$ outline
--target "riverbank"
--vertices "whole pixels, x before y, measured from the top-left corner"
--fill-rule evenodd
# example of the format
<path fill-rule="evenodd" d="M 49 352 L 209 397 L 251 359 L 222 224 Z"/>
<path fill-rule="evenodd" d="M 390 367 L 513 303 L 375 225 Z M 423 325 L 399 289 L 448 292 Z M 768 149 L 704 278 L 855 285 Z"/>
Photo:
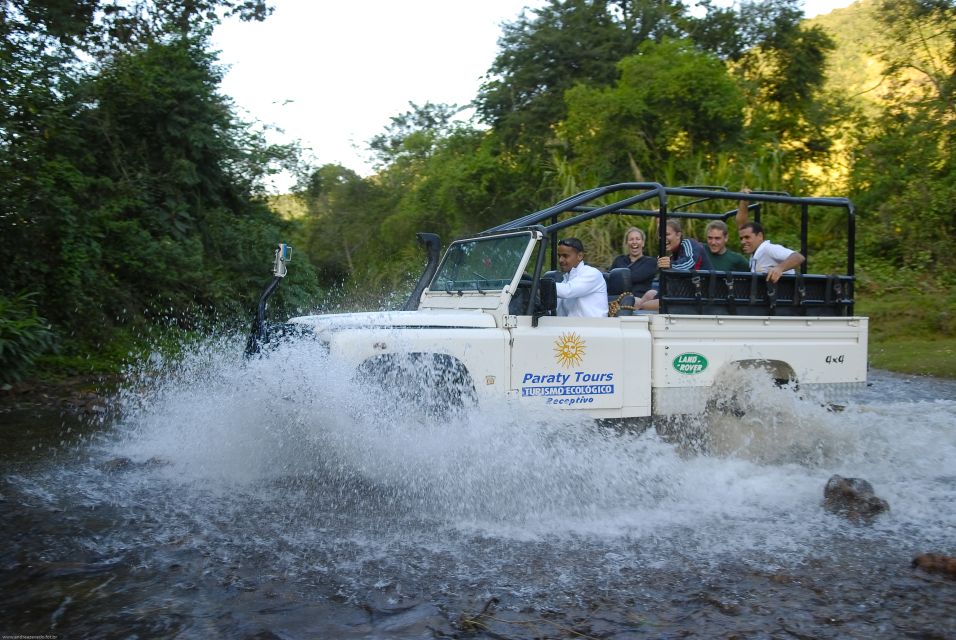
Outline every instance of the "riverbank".
<path fill-rule="evenodd" d="M 869 363 L 871 367 L 902 373 L 956 379 L 956 289 L 945 290 L 868 293 L 858 299 L 855 311 L 857 315 L 869 317 Z"/>
<path fill-rule="evenodd" d="M 92 375 L 73 375 L 46 380 L 32 379 L 5 386 L 0 392 L 0 412 L 16 409 L 42 408 L 47 409 L 55 408 L 60 411 L 80 416 L 94 417 L 105 413 L 108 408 L 108 397 L 122 384 L 123 376 L 113 375 L 90 374 Z"/>
<path fill-rule="evenodd" d="M 40 406 L 54 406 L 75 414 L 98 414 L 105 410 L 106 399 L 124 384 L 131 370 L 139 370 L 142 364 L 159 355 L 161 360 L 176 360 L 186 347 L 200 338 L 199 334 L 174 327 L 148 327 L 137 330 L 129 329 L 115 331 L 113 340 L 92 345 L 71 341 L 62 342 L 56 352 L 45 353 L 37 357 L 32 367 L 24 378 L 0 385 L 0 408 Z"/>

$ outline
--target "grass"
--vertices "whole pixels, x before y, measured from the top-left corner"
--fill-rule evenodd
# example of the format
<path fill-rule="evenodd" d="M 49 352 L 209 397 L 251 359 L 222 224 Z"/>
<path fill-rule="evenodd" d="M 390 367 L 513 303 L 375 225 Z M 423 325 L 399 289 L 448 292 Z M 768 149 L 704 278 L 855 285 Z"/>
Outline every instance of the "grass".
<path fill-rule="evenodd" d="M 898 372 L 947 378 L 956 378 L 956 336 L 930 340 L 910 337 L 904 337 L 891 340 L 871 341 L 869 347 L 869 360 L 872 367 Z"/>
<path fill-rule="evenodd" d="M 956 288 L 931 291 L 921 291 L 866 293 L 857 296 L 856 314 L 870 317 L 869 332 L 869 361 L 873 367 L 904 373 L 950 378 L 956 378 Z"/>

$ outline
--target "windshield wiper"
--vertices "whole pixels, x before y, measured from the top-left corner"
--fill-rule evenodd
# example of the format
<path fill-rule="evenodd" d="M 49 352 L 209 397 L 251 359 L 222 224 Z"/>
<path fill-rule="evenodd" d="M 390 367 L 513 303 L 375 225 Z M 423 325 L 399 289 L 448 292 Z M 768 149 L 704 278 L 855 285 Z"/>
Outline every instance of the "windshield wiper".
<path fill-rule="evenodd" d="M 475 281 L 475 287 L 477 292 L 483 295 L 487 294 L 481 287 L 479 283 L 480 281 L 489 282 L 490 280 L 481 274 L 477 272 L 473 271 L 472 274 L 476 276 L 480 279 Z"/>

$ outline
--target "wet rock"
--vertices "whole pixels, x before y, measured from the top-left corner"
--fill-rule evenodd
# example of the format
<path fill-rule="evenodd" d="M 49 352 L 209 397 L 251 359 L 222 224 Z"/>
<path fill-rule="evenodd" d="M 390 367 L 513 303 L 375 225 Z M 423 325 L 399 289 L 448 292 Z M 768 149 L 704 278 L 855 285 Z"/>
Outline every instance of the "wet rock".
<path fill-rule="evenodd" d="M 458 628 L 464 631 L 469 632 L 479 631 L 485 627 L 485 623 L 483 619 L 493 613 L 499 602 L 499 598 L 493 597 L 484 602 L 479 612 L 462 612 L 459 616 L 456 624 Z"/>
<path fill-rule="evenodd" d="M 933 553 L 926 553 L 916 556 L 911 563 L 914 568 L 919 568 L 925 571 L 933 573 L 939 573 L 951 578 L 956 578 L 956 557 Z"/>
<path fill-rule="evenodd" d="M 420 596 L 402 594 L 400 586 L 390 583 L 369 594 L 362 606 L 373 615 L 383 614 L 391 615 L 403 612 L 420 605 L 424 602 Z"/>
<path fill-rule="evenodd" d="M 115 473 L 127 470 L 133 467 L 133 462 L 130 458 L 124 457 L 118 457 L 99 464 L 98 468 L 105 473 Z"/>
<path fill-rule="evenodd" d="M 106 413 L 107 409 L 107 401 L 96 392 L 85 390 L 73 392 L 64 402 L 67 408 L 75 413 L 86 415 L 97 415 Z"/>
<path fill-rule="evenodd" d="M 263 630 L 251 635 L 245 636 L 245 640 L 287 640 L 289 636 L 284 635 L 279 635 L 272 631 L 268 630 Z"/>
<path fill-rule="evenodd" d="M 452 631 L 451 626 L 435 605 L 430 603 L 421 603 L 403 612 L 385 616 L 376 616 L 373 623 L 375 629 L 389 636 L 414 637 L 428 638 L 433 637 L 447 637 Z"/>
<path fill-rule="evenodd" d="M 129 566 L 124 559 L 105 562 L 45 562 L 37 561 L 21 565 L 15 565 L 14 569 L 21 569 L 33 578 L 67 578 L 84 577 L 119 571 Z"/>
<path fill-rule="evenodd" d="M 137 463 L 127 457 L 118 457 L 97 465 L 97 468 L 108 474 L 128 471 L 134 469 L 150 469 L 167 465 L 170 462 L 154 457 L 149 459 L 144 462 Z"/>
<path fill-rule="evenodd" d="M 866 480 L 859 478 L 846 478 L 835 474 L 828 481 L 824 490 L 824 508 L 829 511 L 843 516 L 853 522 L 869 522 L 878 515 L 890 509 L 887 501 L 876 496 L 872 485 Z"/>
<path fill-rule="evenodd" d="M 741 614 L 742 610 L 739 604 L 734 602 L 729 601 L 705 594 L 701 594 L 700 599 L 705 603 L 714 607 L 726 615 L 737 616 Z"/>

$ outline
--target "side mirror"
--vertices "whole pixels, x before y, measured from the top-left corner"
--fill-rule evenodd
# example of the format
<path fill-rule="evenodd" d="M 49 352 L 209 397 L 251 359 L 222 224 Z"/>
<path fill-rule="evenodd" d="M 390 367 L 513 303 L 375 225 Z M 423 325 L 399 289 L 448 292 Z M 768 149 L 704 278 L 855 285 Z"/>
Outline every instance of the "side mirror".
<path fill-rule="evenodd" d="M 539 279 L 540 306 L 536 311 L 532 319 L 532 326 L 537 326 L 537 319 L 543 316 L 556 316 L 557 302 L 556 281 L 549 277 Z"/>

